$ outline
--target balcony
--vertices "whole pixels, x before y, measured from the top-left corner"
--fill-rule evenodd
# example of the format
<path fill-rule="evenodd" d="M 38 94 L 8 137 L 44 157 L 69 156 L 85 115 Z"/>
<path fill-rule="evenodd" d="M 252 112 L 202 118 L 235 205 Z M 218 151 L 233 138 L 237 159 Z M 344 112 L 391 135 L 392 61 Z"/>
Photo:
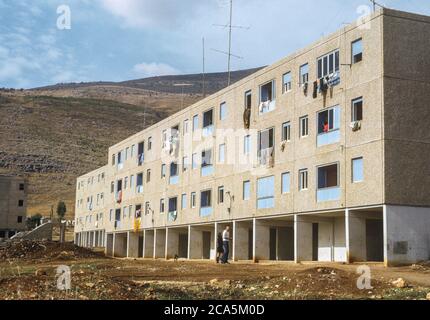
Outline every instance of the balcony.
<path fill-rule="evenodd" d="M 200 210 L 200 216 L 203 217 L 210 216 L 213 212 L 213 208 L 211 207 L 202 207 Z"/>
<path fill-rule="evenodd" d="M 319 134 L 317 137 L 317 146 L 319 147 L 323 146 L 340 142 L 340 130 L 338 129 L 325 133 Z"/>
<path fill-rule="evenodd" d="M 213 165 L 206 165 L 201 168 L 201 175 L 204 177 L 212 175 L 214 173 L 214 169 Z"/>
<path fill-rule="evenodd" d="M 270 168 L 274 166 L 274 148 L 272 147 L 264 149 L 263 149 L 259 151 L 258 158 L 258 159 L 260 166 L 265 166 Z"/>
<path fill-rule="evenodd" d="M 264 102 L 262 102 L 260 103 L 259 110 L 260 115 L 263 114 L 270 112 L 276 109 L 276 102 L 275 100 L 269 101 L 271 100 Z"/>
<path fill-rule="evenodd" d="M 179 183 L 179 176 L 177 175 L 173 176 L 170 176 L 169 180 L 169 184 L 171 185 L 175 185 Z"/>
<path fill-rule="evenodd" d="M 212 136 L 214 131 L 214 126 L 212 125 L 211 125 L 204 127 L 202 130 L 202 136 L 205 137 Z"/>
<path fill-rule="evenodd" d="M 329 188 L 317 189 L 317 202 L 321 202 L 334 201 L 340 200 L 341 192 L 341 191 L 340 187 L 333 187 Z"/>
<path fill-rule="evenodd" d="M 177 211 L 170 211 L 168 214 L 168 220 L 171 222 L 173 222 L 177 220 Z"/>

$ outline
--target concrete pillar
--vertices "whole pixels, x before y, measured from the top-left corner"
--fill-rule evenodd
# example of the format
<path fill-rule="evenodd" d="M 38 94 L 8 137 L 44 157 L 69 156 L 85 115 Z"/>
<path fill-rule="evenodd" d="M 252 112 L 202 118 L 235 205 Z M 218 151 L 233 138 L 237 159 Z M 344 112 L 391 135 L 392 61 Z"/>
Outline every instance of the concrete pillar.
<path fill-rule="evenodd" d="M 97 247 L 97 244 L 96 239 L 97 241 L 96 236 L 96 231 L 93 231 L 92 233 L 93 237 L 92 235 L 93 238 L 92 247 Z"/>
<path fill-rule="evenodd" d="M 179 247 L 179 231 L 175 230 L 176 229 L 167 228 L 166 233 L 166 251 L 165 258 L 167 259 L 171 259 L 175 257 L 175 255 L 179 255 L 179 251 L 178 253 Z"/>
<path fill-rule="evenodd" d="M 203 238 L 201 230 L 200 230 L 195 227 L 191 227 L 190 225 L 189 230 L 189 236 L 188 240 L 189 246 L 189 259 L 202 259 L 203 257 Z"/>
<path fill-rule="evenodd" d="M 247 223 L 234 221 L 233 224 L 233 255 L 232 257 L 233 261 L 244 260 L 249 260 L 248 250 L 249 246 L 249 227 Z"/>
<path fill-rule="evenodd" d="M 139 256 L 139 233 L 131 232 L 129 231 L 127 234 L 127 258 L 138 258 Z"/>
<path fill-rule="evenodd" d="M 312 222 L 307 221 L 305 218 L 295 214 L 294 219 L 294 233 L 295 245 L 294 250 L 295 262 L 298 263 L 302 261 L 312 261 Z"/>
<path fill-rule="evenodd" d="M 264 223 L 254 218 L 253 221 L 253 259 L 255 263 L 261 260 L 270 260 L 270 226 L 265 225 Z"/>
<path fill-rule="evenodd" d="M 166 242 L 166 229 L 155 229 L 154 242 L 154 259 L 161 258 L 165 258 Z"/>
<path fill-rule="evenodd" d="M 154 258 L 154 242 L 155 244 L 154 235 L 154 230 L 145 230 L 144 233 L 143 257 L 146 258 Z"/>
<path fill-rule="evenodd" d="M 365 216 L 360 216 L 360 213 L 356 213 L 348 209 L 347 209 L 345 213 L 345 226 L 346 248 L 346 259 L 348 263 L 366 261 L 366 220 Z"/>

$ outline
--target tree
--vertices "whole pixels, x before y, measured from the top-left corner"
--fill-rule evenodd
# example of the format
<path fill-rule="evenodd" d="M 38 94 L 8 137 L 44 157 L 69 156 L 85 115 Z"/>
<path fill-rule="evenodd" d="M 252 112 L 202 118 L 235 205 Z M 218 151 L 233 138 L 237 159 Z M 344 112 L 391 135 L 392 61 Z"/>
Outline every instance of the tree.
<path fill-rule="evenodd" d="M 57 207 L 57 214 L 61 221 L 63 219 L 67 211 L 66 205 L 64 201 L 59 201 Z"/>

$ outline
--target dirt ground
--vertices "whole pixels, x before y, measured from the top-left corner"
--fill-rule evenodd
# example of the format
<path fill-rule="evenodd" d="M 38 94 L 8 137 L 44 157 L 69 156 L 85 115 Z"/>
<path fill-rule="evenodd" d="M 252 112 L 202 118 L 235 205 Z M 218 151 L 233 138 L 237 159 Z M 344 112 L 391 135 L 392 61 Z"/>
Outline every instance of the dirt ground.
<path fill-rule="evenodd" d="M 370 265 L 372 289 L 360 290 L 357 286 L 357 279 L 361 276 L 357 272 L 358 265 L 350 265 L 319 263 L 304 264 L 282 263 L 263 264 L 235 263 L 228 265 L 218 265 L 212 262 L 117 259 L 107 258 L 100 253 L 77 247 L 69 243 L 63 245 L 53 242 L 19 242 L 5 248 L 0 248 L 0 299 L 5 300 L 27 299 L 38 300 L 65 299 L 91 300 L 96 299 L 146 299 L 239 299 L 243 300 L 252 299 L 425 299 L 430 292 L 430 263 L 425 263 L 407 267 L 385 268 L 381 265 Z M 58 266 L 67 266 L 70 270 L 71 289 L 63 291 L 57 288 L 58 277 L 57 270 Z M 405 282 L 400 288 L 391 283 L 401 277 Z"/>

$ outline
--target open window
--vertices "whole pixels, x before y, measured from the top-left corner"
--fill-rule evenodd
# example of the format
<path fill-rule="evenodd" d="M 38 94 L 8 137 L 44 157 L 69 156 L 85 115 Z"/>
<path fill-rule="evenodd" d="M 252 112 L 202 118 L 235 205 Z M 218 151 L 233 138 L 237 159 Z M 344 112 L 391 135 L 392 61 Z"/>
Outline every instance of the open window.
<path fill-rule="evenodd" d="M 258 153 L 259 161 L 260 165 L 273 167 L 274 163 L 274 130 L 275 129 L 272 128 L 259 132 L 258 147 Z"/>
<path fill-rule="evenodd" d="M 174 198 L 169 198 L 168 207 L 168 217 L 169 221 L 176 221 L 177 217 L 177 201 L 178 203 L 177 197 L 172 197 Z"/>
<path fill-rule="evenodd" d="M 117 203 L 121 203 L 122 202 L 123 192 L 122 190 L 123 182 L 122 180 L 118 180 L 116 184 L 116 196 L 115 198 Z"/>
<path fill-rule="evenodd" d="M 317 142 L 318 146 L 321 146 L 339 142 L 340 140 L 340 107 L 336 106 L 318 113 L 318 137 Z"/>
<path fill-rule="evenodd" d="M 137 193 L 143 193 L 143 173 L 139 173 L 141 174 L 137 174 L 136 189 Z"/>
<path fill-rule="evenodd" d="M 203 113 L 203 131 L 202 133 L 204 137 L 212 135 L 213 131 L 213 109 L 210 110 Z"/>
<path fill-rule="evenodd" d="M 213 174 L 213 166 L 212 153 L 212 149 L 209 149 L 202 151 L 202 158 L 201 170 L 202 176 L 207 176 Z"/>
<path fill-rule="evenodd" d="M 141 166 L 143 165 L 144 161 L 144 142 L 142 142 L 138 144 L 138 165 Z"/>
<path fill-rule="evenodd" d="M 269 82 L 260 86 L 260 105 L 259 110 L 260 114 L 263 114 L 274 110 L 276 106 L 275 103 L 275 80 L 273 80 Z"/>
<path fill-rule="evenodd" d="M 318 67 L 318 79 L 320 79 L 326 77 L 330 77 L 336 73 L 339 72 L 340 63 L 339 58 L 339 50 L 335 50 L 335 51 L 329 53 L 319 58 L 317 63 Z"/>
<path fill-rule="evenodd" d="M 200 215 L 203 217 L 212 214 L 212 197 L 211 190 L 201 191 L 200 206 Z"/>
<path fill-rule="evenodd" d="M 292 77 L 291 72 L 288 72 L 283 75 L 283 93 L 286 93 L 292 90 Z"/>
<path fill-rule="evenodd" d="M 118 170 L 122 170 L 124 166 L 125 151 L 123 150 L 121 151 L 117 154 L 117 168 Z"/>
<path fill-rule="evenodd" d="M 174 185 L 178 183 L 179 181 L 179 168 L 177 163 L 176 162 L 172 162 L 170 165 L 170 174 L 169 183 L 172 185 Z"/>
<path fill-rule="evenodd" d="M 330 165 L 318 167 L 318 180 L 317 201 L 319 202 L 340 200 L 339 173 L 339 164 L 332 164 Z"/>
<path fill-rule="evenodd" d="M 352 100 L 351 111 L 351 122 L 350 126 L 352 129 L 352 131 L 357 131 L 361 129 L 361 123 L 363 119 L 363 98 L 361 97 L 356 99 Z"/>
<path fill-rule="evenodd" d="M 251 113 L 252 101 L 252 91 L 250 90 L 245 93 L 244 105 L 245 105 L 243 117 L 244 125 L 245 130 L 250 128 Z"/>
<path fill-rule="evenodd" d="M 309 67 L 308 63 L 304 64 L 305 65 L 300 66 L 299 76 L 300 82 L 300 86 L 304 86 L 304 85 L 308 84 L 309 80 Z"/>

